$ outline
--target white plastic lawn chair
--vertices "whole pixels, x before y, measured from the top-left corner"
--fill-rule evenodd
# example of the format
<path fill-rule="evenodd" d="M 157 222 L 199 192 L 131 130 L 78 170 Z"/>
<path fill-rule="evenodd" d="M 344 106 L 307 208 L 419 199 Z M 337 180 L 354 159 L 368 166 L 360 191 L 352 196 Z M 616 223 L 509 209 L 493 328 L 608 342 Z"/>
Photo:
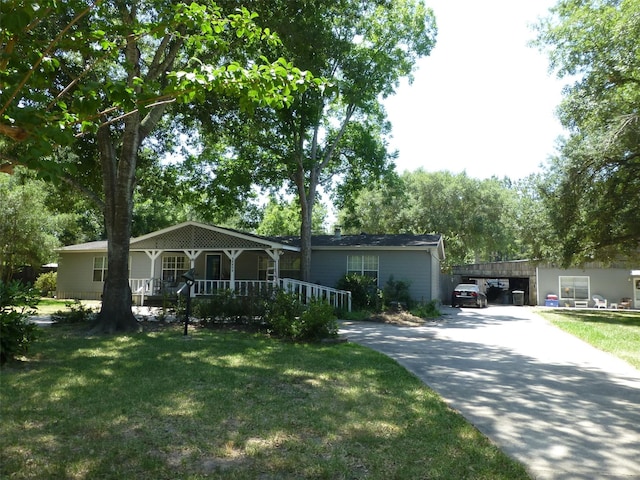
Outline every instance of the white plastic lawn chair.
<path fill-rule="evenodd" d="M 606 309 L 608 304 L 608 301 L 601 296 L 597 295 L 593 295 L 593 299 L 595 303 L 594 306 L 596 308 L 602 308 Z"/>

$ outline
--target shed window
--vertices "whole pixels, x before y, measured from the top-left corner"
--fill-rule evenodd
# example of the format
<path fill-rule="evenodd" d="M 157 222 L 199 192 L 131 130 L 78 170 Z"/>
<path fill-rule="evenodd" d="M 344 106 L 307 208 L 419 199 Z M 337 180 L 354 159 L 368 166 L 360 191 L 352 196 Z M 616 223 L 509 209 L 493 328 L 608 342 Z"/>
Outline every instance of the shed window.
<path fill-rule="evenodd" d="M 162 258 L 162 281 L 172 283 L 180 280 L 182 275 L 188 271 L 189 267 L 188 258 L 184 255 L 167 255 Z"/>
<path fill-rule="evenodd" d="M 590 276 L 559 276 L 559 283 L 560 299 L 573 300 L 588 300 L 590 297 L 589 291 L 590 291 Z"/>
<path fill-rule="evenodd" d="M 108 262 L 106 256 L 102 256 L 100 257 L 94 257 L 93 262 L 93 282 L 104 282 L 108 269 Z"/>
<path fill-rule="evenodd" d="M 347 274 L 356 274 L 371 277 L 377 281 L 379 269 L 379 257 L 374 255 L 349 255 L 347 258 Z"/>

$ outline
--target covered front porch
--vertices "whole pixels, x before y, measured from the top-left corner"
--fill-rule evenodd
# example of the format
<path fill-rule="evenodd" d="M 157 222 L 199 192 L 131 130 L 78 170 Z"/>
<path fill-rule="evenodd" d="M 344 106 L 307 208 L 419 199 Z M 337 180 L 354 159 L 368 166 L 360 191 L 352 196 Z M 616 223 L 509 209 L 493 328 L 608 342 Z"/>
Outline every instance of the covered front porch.
<path fill-rule="evenodd" d="M 300 261 L 299 248 L 267 238 L 243 233 L 228 229 L 190 222 L 133 239 L 130 246 L 131 257 L 130 284 L 135 304 L 142 305 L 153 299 L 173 297 L 183 284 L 182 275 L 192 269 L 196 280 L 191 290 L 191 296 L 211 296 L 223 291 L 229 291 L 238 296 L 255 296 L 267 294 L 277 287 L 298 294 L 304 302 L 314 297 L 325 299 L 338 308 L 351 308 L 351 293 L 329 287 L 300 281 Z"/>

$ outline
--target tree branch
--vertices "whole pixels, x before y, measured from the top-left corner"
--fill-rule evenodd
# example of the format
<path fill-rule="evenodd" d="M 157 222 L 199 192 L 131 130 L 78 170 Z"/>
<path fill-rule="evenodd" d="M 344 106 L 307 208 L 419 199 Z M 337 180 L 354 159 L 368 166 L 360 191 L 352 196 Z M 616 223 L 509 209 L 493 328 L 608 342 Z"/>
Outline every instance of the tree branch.
<path fill-rule="evenodd" d="M 327 166 L 331 159 L 342 137 L 343 137 L 351 118 L 355 112 L 356 108 L 355 104 L 351 103 L 347 107 L 345 118 L 337 135 L 331 146 L 326 151 L 322 162 L 319 167 L 320 170 L 322 170 Z"/>
<path fill-rule="evenodd" d="M 76 23 L 82 18 L 90 12 L 93 7 L 101 2 L 101 0 L 96 0 L 96 3 L 87 7 L 87 8 L 76 15 L 61 31 L 47 47 L 23 78 L 0 110 L 0 115 L 4 113 L 15 99 L 18 94 L 23 88 L 44 59 L 46 57 L 50 54 L 54 47 L 64 36 L 71 28 Z"/>

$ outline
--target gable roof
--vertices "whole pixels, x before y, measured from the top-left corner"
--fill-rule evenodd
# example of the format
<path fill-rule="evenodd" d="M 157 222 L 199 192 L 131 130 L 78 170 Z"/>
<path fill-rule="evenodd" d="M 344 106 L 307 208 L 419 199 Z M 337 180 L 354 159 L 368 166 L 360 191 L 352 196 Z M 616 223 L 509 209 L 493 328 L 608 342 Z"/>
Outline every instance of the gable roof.
<path fill-rule="evenodd" d="M 246 233 L 231 229 L 196 222 L 188 221 L 134 238 L 130 239 L 130 251 L 159 249 L 164 250 L 197 249 L 235 249 L 256 250 L 275 249 L 299 251 L 299 247 L 283 243 L 275 239 Z M 60 252 L 105 252 L 107 248 L 107 241 L 103 240 L 67 246 L 56 249 Z"/>
<path fill-rule="evenodd" d="M 232 229 L 215 226 L 192 221 L 188 221 L 131 239 L 130 250 L 134 251 L 158 249 L 165 250 L 196 249 L 238 249 L 253 250 L 276 249 L 295 251 L 300 251 L 301 240 L 298 236 L 268 237 L 251 234 Z M 363 234 L 354 235 L 315 235 L 311 237 L 312 250 L 346 249 L 423 250 L 436 250 L 439 259 L 445 259 L 442 236 L 435 234 L 416 235 L 408 234 Z M 65 246 L 57 250 L 61 252 L 105 252 L 107 248 L 107 240 Z"/>
<path fill-rule="evenodd" d="M 350 249 L 351 248 L 363 249 L 406 250 L 426 250 L 435 249 L 438 253 L 439 259 L 445 259 L 444 248 L 441 234 L 426 234 L 422 235 L 404 234 L 368 234 L 362 233 L 357 235 L 315 235 L 311 237 L 312 250 Z M 274 237 L 291 245 L 299 246 L 301 243 L 300 237 L 291 236 L 287 237 Z"/>
<path fill-rule="evenodd" d="M 107 249 L 107 240 L 102 240 L 100 241 L 95 241 L 84 243 L 71 245 L 58 248 L 56 251 L 67 252 L 105 252 Z"/>
<path fill-rule="evenodd" d="M 232 229 L 192 221 L 188 221 L 138 237 L 131 239 L 130 250 L 153 249 L 205 249 L 210 248 L 255 250 L 278 249 L 298 251 L 298 247 L 293 247 L 271 238 L 251 234 Z"/>

